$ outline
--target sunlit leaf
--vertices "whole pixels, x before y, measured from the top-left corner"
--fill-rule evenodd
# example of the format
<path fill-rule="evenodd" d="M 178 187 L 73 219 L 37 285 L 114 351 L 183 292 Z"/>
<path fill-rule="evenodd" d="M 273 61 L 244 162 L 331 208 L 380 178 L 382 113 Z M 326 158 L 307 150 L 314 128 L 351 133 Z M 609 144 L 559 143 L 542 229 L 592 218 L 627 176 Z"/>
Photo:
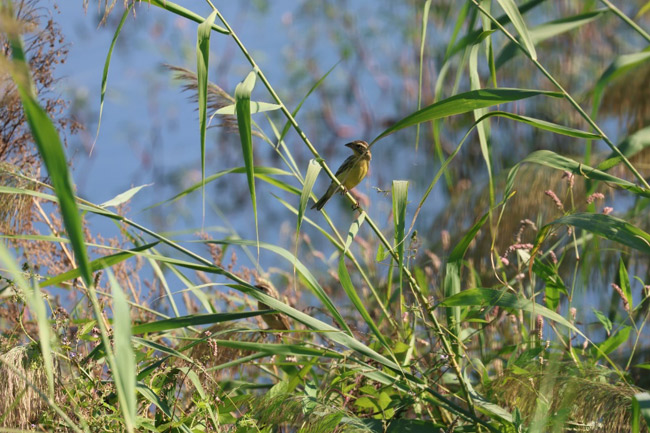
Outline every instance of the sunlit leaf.
<path fill-rule="evenodd" d="M 202 186 L 204 189 L 205 183 L 205 153 L 207 120 L 207 94 L 210 46 L 210 36 L 217 12 L 215 9 L 198 27 L 197 32 L 196 59 L 197 57 L 197 83 L 198 103 L 199 125 L 200 142 L 201 164 L 201 174 Z M 205 195 L 203 190 L 203 215 L 205 212 Z"/>
<path fill-rule="evenodd" d="M 531 39 L 534 44 L 538 44 L 541 42 L 572 30 L 576 29 L 597 19 L 609 9 L 600 9 L 588 12 L 555 20 L 529 29 L 529 34 Z M 499 68 L 517 54 L 518 48 L 513 42 L 509 42 L 500 52 L 496 60 L 496 67 Z"/>
<path fill-rule="evenodd" d="M 263 102 L 254 101 L 250 101 L 250 113 L 253 114 L 257 113 L 277 110 L 281 108 L 281 105 Z M 216 111 L 215 114 L 222 115 L 236 115 L 236 104 L 232 104 L 221 108 Z"/>
<path fill-rule="evenodd" d="M 112 199 L 105 202 L 98 206 L 105 207 L 113 206 L 116 207 L 127 202 L 134 196 L 143 188 L 153 185 L 154 184 L 147 184 L 134 187 L 124 192 L 119 194 Z"/>
<path fill-rule="evenodd" d="M 68 234 L 82 278 L 87 285 L 92 285 L 92 273 L 90 269 L 79 211 L 75 199 L 73 183 L 69 171 L 62 144 L 56 129 L 46 112 L 39 104 L 33 89 L 34 87 L 23 51 L 23 45 L 20 37 L 12 37 L 11 42 L 12 57 L 17 66 L 13 71 L 12 76 L 17 85 L 25 114 L 33 137 L 52 183 L 60 207 L 65 229 Z"/>
<path fill-rule="evenodd" d="M 416 125 L 420 123 L 437 119 L 469 112 L 478 109 L 506 103 L 541 95 L 553 97 L 562 97 L 561 93 L 555 92 L 536 90 L 501 88 L 496 89 L 487 89 L 475 90 L 455 95 L 444 100 L 437 102 L 417 111 L 398 121 L 392 126 L 383 132 L 373 140 L 373 143 L 386 136 L 405 128 Z"/>
<path fill-rule="evenodd" d="M 515 0 L 497 0 L 511 21 L 513 25 L 519 34 L 524 46 L 533 60 L 538 59 L 533 40 L 528 30 L 528 28 L 523 18 L 514 1 Z"/>
<path fill-rule="evenodd" d="M 115 346 L 114 352 L 115 356 L 115 363 L 112 367 L 112 371 L 115 381 L 120 405 L 128 430 L 133 432 L 136 416 L 137 407 L 136 392 L 136 368 L 135 355 L 131 343 L 131 324 L 130 309 L 125 295 L 111 271 L 107 273 L 110 282 L 113 299 L 113 339 Z"/>
<path fill-rule="evenodd" d="M 102 75 L 100 98 L 100 104 L 95 141 L 96 142 L 99 135 L 106 91 L 108 74 L 113 51 L 118 37 L 127 18 L 131 12 L 134 2 L 128 4 L 124 11 L 121 19 L 116 29 L 106 58 Z M 94 142 L 90 153 L 92 154 L 92 148 L 94 148 L 95 143 Z"/>
<path fill-rule="evenodd" d="M 251 93 L 255 84 L 256 76 L 255 72 L 251 71 L 243 81 L 237 85 L 235 92 L 237 119 L 241 144 L 248 182 L 250 196 L 253 207 L 253 214 L 255 223 L 256 237 L 258 243 L 257 247 L 259 252 L 259 234 L 255 185 L 254 157 L 252 139 L 250 103 Z"/>

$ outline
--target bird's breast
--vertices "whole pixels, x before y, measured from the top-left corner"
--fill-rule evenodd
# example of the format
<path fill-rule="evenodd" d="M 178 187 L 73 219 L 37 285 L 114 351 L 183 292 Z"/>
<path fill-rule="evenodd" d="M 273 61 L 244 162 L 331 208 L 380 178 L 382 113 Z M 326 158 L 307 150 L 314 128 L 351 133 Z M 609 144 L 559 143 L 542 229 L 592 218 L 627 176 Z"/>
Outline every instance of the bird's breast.
<path fill-rule="evenodd" d="M 357 185 L 364 179 L 368 172 L 369 166 L 369 160 L 362 159 L 351 169 L 349 174 L 342 182 L 347 189 L 353 188 Z"/>

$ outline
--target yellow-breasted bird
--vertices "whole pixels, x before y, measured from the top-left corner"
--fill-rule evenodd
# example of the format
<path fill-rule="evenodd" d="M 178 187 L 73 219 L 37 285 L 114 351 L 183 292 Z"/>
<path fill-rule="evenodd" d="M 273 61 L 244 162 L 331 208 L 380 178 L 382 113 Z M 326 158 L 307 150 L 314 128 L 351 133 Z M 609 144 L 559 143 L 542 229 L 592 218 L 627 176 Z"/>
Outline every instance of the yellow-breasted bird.
<path fill-rule="evenodd" d="M 368 172 L 371 155 L 368 144 L 365 141 L 359 140 L 344 144 L 355 152 L 344 161 L 335 174 L 337 178 L 346 190 L 352 189 L 356 186 L 364 179 Z M 339 188 L 336 182 L 332 181 L 326 192 L 317 203 L 312 206 L 313 209 L 321 210 L 328 200 L 336 193 Z"/>
<path fill-rule="evenodd" d="M 290 330 L 290 324 L 288 319 L 285 315 L 279 314 L 266 314 L 261 316 L 264 321 L 269 327 L 269 329 L 276 330 Z M 271 283 L 261 280 L 254 286 L 265 294 L 274 298 L 279 299 L 278 293 Z M 271 309 L 268 305 L 258 300 L 258 310 L 266 310 Z"/>

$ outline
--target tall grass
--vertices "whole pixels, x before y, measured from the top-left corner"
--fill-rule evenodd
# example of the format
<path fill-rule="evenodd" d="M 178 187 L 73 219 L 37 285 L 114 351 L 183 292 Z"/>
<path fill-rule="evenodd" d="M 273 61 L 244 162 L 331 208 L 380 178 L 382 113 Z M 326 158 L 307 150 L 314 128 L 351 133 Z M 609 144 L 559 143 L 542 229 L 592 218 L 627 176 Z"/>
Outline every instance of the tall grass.
<path fill-rule="evenodd" d="M 0 225 L 13 252 L 0 250 L 3 293 L 9 295 L 3 308 L 0 373 L 11 386 L 0 402 L 0 424 L 7 430 L 32 428 L 68 431 L 485 431 L 648 431 L 650 384 L 641 372 L 649 368 L 646 324 L 650 294 L 642 273 L 648 271 L 650 236 L 638 222 L 646 216 L 650 187 L 637 164 L 648 142 L 643 135 L 617 146 L 601 127 L 597 106 L 611 76 L 635 74 L 648 56 L 633 52 L 635 61 L 612 60 L 608 70 L 593 78 L 594 104 L 574 93 L 546 65 L 542 41 L 591 24 L 616 22 L 647 40 L 639 21 L 604 0 L 602 10 L 586 1 L 582 10 L 532 28 L 527 24 L 544 3 L 536 0 L 518 6 L 513 0 L 469 1 L 455 12 L 459 19 L 439 71 L 454 71 L 459 88 L 424 99 L 426 41 L 431 2 L 415 3 L 421 12 L 418 103 L 370 141 L 373 151 L 385 146 L 397 146 L 399 155 L 409 153 L 430 138 L 441 161 L 420 166 L 428 187 L 416 198 L 408 180 L 391 178 L 390 163 L 380 167 L 391 180 L 392 215 L 385 215 L 351 190 L 341 198 L 358 208 L 342 219 L 307 211 L 318 175 L 336 183 L 335 171 L 297 119 L 301 106 L 291 111 L 216 3 L 205 18 L 170 1 L 150 0 L 149 5 L 127 2 L 105 62 L 99 106 L 110 83 L 111 55 L 129 14 L 168 14 L 197 23 L 197 74 L 175 67 L 186 87 L 197 94 L 201 182 L 156 205 L 161 207 L 199 189 L 205 202 L 206 186 L 219 177 L 246 173 L 250 222 L 257 239 L 201 233 L 192 244 L 134 221 L 120 206 L 139 193 L 139 186 L 99 205 L 76 196 L 59 132 L 33 89 L 33 73 L 21 46 L 27 32 L 8 3 L 2 9 L 6 41 L 11 47 L 3 65 L 19 92 L 24 114 L 50 182 L 0 164 L 0 211 L 18 220 L 40 214 L 38 227 L 28 232 L 24 224 Z M 475 146 L 488 179 L 473 207 L 465 206 L 465 215 L 439 247 L 419 228 L 443 175 L 453 192 L 457 161 L 467 156 L 462 147 Z M 537 149 L 502 170 L 494 159 L 497 134 L 507 121 L 570 141 L 571 153 Z M 236 122 L 243 163 L 210 176 L 206 164 L 206 130 L 211 117 L 221 117 L 224 129 Z M 227 38 L 251 67 L 231 94 L 210 81 L 210 39 Z M 616 281 L 598 281 L 611 299 L 610 311 L 586 313 L 576 293 L 579 274 L 599 274 L 606 265 L 594 252 L 606 249 L 616 257 Z M 262 182 L 295 220 L 292 249 L 264 241 L 265 219 L 256 189 Z M 499 86 L 506 60 L 494 53 L 501 46 L 507 55 L 531 66 L 546 80 L 537 87 L 531 79 L 518 87 Z M 86 214 L 115 223 L 122 237 L 109 243 L 83 225 Z M 266 330 L 262 315 L 283 314 L 292 319 L 291 331 Z M 443 151 L 439 131 L 460 125 L 462 138 L 452 150 Z M 625 213 L 602 207 L 603 192 L 635 203 Z M 276 167 L 255 164 L 255 151 L 265 145 L 278 155 Z M 552 119 L 537 117 L 533 104 L 561 104 L 562 111 Z M 257 280 L 272 276 L 281 295 L 277 299 L 254 287 Z M 44 242 L 55 249 L 46 259 L 28 253 L 29 242 Z M 258 262 L 262 252 L 276 255 L 282 270 L 264 270 Z M 54 285 L 76 294 L 70 304 L 47 295 Z M 239 266 L 230 251 L 244 251 L 256 264 L 254 270 Z M 329 274 L 319 275 L 305 251 L 327 263 Z M 304 166 L 296 161 L 299 146 L 312 155 Z M 596 140 L 609 148 L 609 157 L 590 150 Z M 306 98 L 329 78 L 329 72 L 307 92 Z M 526 100 L 528 112 L 515 112 L 517 102 Z M 304 234 L 322 236 L 323 243 L 313 243 Z M 41 203 L 59 210 L 48 217 Z M 25 212 L 25 202 L 42 211 Z M 413 141 L 403 139 L 417 128 Z M 257 310 L 260 302 L 272 310 Z"/>

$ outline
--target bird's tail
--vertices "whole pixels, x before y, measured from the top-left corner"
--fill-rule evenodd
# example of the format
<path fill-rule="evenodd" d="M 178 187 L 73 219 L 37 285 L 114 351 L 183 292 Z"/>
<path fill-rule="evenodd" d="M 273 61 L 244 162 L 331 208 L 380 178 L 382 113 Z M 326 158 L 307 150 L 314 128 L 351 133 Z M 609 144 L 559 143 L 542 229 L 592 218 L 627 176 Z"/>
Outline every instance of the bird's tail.
<path fill-rule="evenodd" d="M 337 185 L 333 183 L 328 189 L 324 195 L 310 208 L 313 209 L 317 209 L 319 212 L 334 194 L 337 190 Z"/>

